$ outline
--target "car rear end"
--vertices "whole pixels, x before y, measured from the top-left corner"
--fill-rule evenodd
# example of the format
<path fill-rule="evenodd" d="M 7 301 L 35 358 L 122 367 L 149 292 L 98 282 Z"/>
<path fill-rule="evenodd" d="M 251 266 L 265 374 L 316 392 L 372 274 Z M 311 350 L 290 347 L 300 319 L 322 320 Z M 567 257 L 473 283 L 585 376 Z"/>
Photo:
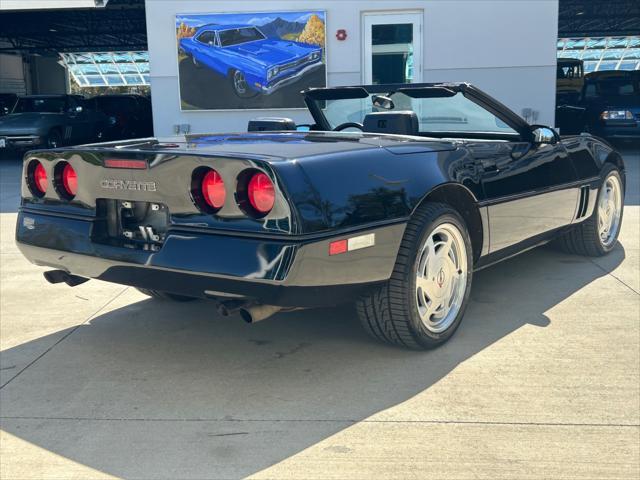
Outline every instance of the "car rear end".
<path fill-rule="evenodd" d="M 97 279 L 192 297 L 211 298 L 226 302 L 298 307 L 334 304 L 354 296 L 370 285 L 388 278 L 396 253 L 402 225 L 348 234 L 328 233 L 307 235 L 300 231 L 296 211 L 276 166 L 292 171 L 291 176 L 297 178 L 301 175 L 295 161 L 255 156 L 193 154 L 177 144 L 150 144 L 146 145 L 94 146 L 73 149 L 30 152 L 25 156 L 22 187 L 22 201 L 17 221 L 16 236 L 18 247 L 31 262 L 54 269 L 47 279 L 73 285 L 88 279 Z M 387 260 L 371 264 L 371 254 Z M 342 254 L 350 252 L 346 263 Z"/>
<path fill-rule="evenodd" d="M 626 71 L 606 71 L 588 75 L 585 86 L 584 95 L 589 105 L 590 115 L 590 129 L 593 134 L 609 139 L 640 140 L 640 72 Z"/>
<path fill-rule="evenodd" d="M 607 106 L 600 114 L 598 128 L 593 132 L 605 138 L 614 139 L 640 140 L 640 106 L 630 105 Z"/>

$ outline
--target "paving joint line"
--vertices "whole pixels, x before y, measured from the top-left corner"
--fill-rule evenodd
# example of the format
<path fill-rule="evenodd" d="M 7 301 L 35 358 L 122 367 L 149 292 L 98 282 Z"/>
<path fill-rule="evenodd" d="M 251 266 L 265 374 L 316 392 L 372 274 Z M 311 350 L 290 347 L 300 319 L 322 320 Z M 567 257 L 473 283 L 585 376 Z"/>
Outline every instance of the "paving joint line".
<path fill-rule="evenodd" d="M 8 385 L 30 367 L 42 358 L 59 344 L 65 340 L 70 336 L 78 329 L 94 318 L 98 314 L 109 305 L 123 294 L 129 287 L 125 287 L 125 288 L 105 303 L 98 309 L 90 315 L 90 316 L 74 327 L 48 348 L 2 385 L 0 385 L 0 390 L 4 388 Z"/>
<path fill-rule="evenodd" d="M 142 422 L 195 423 L 201 422 L 218 423 L 265 423 L 269 422 L 276 423 L 333 423 L 356 424 L 360 423 L 383 424 L 391 423 L 406 424 L 439 424 L 472 425 L 517 426 L 564 427 L 592 427 L 615 428 L 640 428 L 640 424 L 614 423 L 590 423 L 536 422 L 510 422 L 488 421 L 458 420 L 375 420 L 365 419 L 361 420 L 349 419 L 255 419 L 229 418 L 148 418 L 108 418 L 74 417 L 23 416 L 0 416 L 0 420 L 27 420 L 74 421 L 117 422 Z"/>
<path fill-rule="evenodd" d="M 608 275 L 612 277 L 637 295 L 640 295 L 640 292 L 636 291 L 635 289 L 613 274 L 613 272 L 608 270 L 597 263 L 597 262 L 590 258 L 588 258 L 589 262 L 590 262 Z"/>

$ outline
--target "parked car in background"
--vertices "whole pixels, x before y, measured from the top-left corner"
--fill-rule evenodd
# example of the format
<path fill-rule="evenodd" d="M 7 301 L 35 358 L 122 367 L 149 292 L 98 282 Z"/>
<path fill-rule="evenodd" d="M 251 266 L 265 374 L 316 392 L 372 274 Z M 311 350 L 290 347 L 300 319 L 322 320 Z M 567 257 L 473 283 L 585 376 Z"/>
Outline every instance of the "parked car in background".
<path fill-rule="evenodd" d="M 589 74 L 585 77 L 581 106 L 585 108 L 585 119 L 586 131 L 608 139 L 621 139 L 640 140 L 640 71 L 603 71 Z"/>
<path fill-rule="evenodd" d="M 236 95 L 241 98 L 250 98 L 260 93 L 270 94 L 280 88 L 297 80 L 307 73 L 322 66 L 322 47 L 286 40 L 267 38 L 257 27 L 249 25 L 206 25 L 199 28 L 193 37 L 188 37 L 180 39 L 180 50 L 190 58 L 196 67 L 205 66 L 229 79 Z"/>
<path fill-rule="evenodd" d="M 18 98 L 16 94 L 12 93 L 0 93 L 0 116 L 6 115 L 10 113 Z"/>
<path fill-rule="evenodd" d="M 571 134 L 583 132 L 588 132 L 600 137 L 611 140 L 640 140 L 640 71 L 601 71 L 588 74 L 585 78 L 585 83 L 579 100 L 574 103 L 558 104 L 556 115 L 556 123 L 563 134 Z"/>
<path fill-rule="evenodd" d="M 106 95 L 96 96 L 89 100 L 93 104 L 95 109 L 103 113 L 107 116 L 108 121 L 104 137 L 108 140 L 112 140 L 147 137 L 153 135 L 153 127 L 151 103 L 150 99 L 141 95 L 131 94 L 112 94 Z"/>
<path fill-rule="evenodd" d="M 83 97 L 75 95 L 34 95 L 19 97 L 11 113 L 0 118 L 0 149 L 12 149 L 21 150 L 41 147 L 54 148 L 64 145 L 72 145 L 95 142 L 103 138 L 107 122 L 106 116 L 100 112 L 93 110 Z"/>

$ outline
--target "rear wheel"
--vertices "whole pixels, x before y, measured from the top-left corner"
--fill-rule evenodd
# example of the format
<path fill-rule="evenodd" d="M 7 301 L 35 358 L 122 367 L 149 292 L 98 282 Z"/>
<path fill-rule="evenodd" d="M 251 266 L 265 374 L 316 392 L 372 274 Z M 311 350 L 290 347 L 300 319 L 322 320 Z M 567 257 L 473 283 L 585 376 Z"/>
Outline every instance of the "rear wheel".
<path fill-rule="evenodd" d="M 605 255 L 613 249 L 618 238 L 622 221 L 624 205 L 624 189 L 621 174 L 615 166 L 609 165 L 604 174 L 604 180 L 600 189 L 592 216 L 588 219 L 577 225 L 558 239 L 557 243 L 562 250 L 573 254 L 596 257 Z"/>
<path fill-rule="evenodd" d="M 386 342 L 416 349 L 432 348 L 446 342 L 459 326 L 468 302 L 472 279 L 472 249 L 469 235 L 463 220 L 457 212 L 447 205 L 439 203 L 426 203 L 416 211 L 407 226 L 391 278 L 386 284 L 358 301 L 358 313 L 362 324 L 371 335 Z"/>
<path fill-rule="evenodd" d="M 186 302 L 196 300 L 196 298 L 192 297 L 184 296 L 167 292 L 155 290 L 140 288 L 136 287 L 137 290 L 146 295 L 155 298 L 165 300 L 169 300 L 181 302 Z"/>

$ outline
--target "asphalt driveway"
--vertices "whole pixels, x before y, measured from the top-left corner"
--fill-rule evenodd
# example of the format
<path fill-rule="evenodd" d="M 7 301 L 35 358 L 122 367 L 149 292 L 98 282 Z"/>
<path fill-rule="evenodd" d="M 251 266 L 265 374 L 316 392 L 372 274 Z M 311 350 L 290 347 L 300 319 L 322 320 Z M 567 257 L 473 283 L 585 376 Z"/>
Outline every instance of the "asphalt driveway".
<path fill-rule="evenodd" d="M 548 248 L 537 249 L 476 274 L 471 304 L 456 336 L 444 347 L 425 353 L 409 352 L 376 343 L 363 334 L 350 307 L 282 314 L 256 325 L 245 325 L 239 317 L 221 318 L 207 301 L 177 305 L 148 299 L 131 288 L 94 281 L 73 288 L 45 283 L 41 268 L 29 264 L 18 252 L 13 239 L 20 172 L 17 161 L 0 162 L 0 236 L 1 258 L 0 299 L 0 479 L 86 479 L 118 477 L 151 479 L 258 478 L 321 479 L 426 478 L 530 478 L 631 479 L 640 476 L 640 153 L 627 150 L 628 188 L 620 243 L 609 256 L 597 260 L 562 254 Z"/>

